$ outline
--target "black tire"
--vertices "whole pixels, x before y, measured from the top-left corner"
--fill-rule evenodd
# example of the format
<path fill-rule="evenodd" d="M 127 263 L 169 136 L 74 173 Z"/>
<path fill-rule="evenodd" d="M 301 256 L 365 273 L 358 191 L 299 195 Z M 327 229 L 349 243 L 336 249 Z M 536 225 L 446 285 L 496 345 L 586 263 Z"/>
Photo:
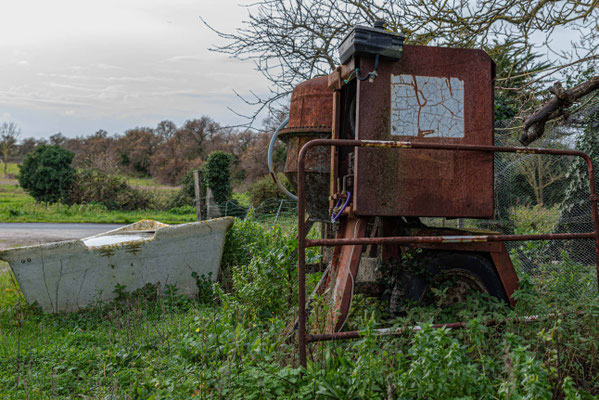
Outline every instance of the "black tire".
<path fill-rule="evenodd" d="M 487 258 L 477 253 L 461 252 L 436 252 L 423 255 L 422 264 L 428 276 L 411 276 L 404 290 L 405 295 L 408 299 L 421 303 L 427 303 L 427 296 L 430 297 L 430 287 L 446 284 L 448 304 L 458 303 L 464 300 L 467 291 L 473 290 L 486 293 L 508 304 L 508 299 L 499 276 L 492 262 Z"/>

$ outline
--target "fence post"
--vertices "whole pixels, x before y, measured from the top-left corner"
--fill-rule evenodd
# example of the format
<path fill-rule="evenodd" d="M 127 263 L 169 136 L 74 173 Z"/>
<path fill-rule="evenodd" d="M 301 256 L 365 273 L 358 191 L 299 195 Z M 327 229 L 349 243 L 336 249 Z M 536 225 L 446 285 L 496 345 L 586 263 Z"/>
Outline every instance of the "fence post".
<path fill-rule="evenodd" d="M 202 220 L 201 201 L 201 196 L 200 175 L 200 171 L 198 170 L 194 170 L 193 173 L 194 185 L 195 197 L 196 213 L 197 221 L 201 221 Z"/>
<path fill-rule="evenodd" d="M 278 209 L 276 214 L 275 219 L 273 223 L 273 228 L 276 225 L 281 208 L 283 204 L 283 199 L 281 199 Z"/>

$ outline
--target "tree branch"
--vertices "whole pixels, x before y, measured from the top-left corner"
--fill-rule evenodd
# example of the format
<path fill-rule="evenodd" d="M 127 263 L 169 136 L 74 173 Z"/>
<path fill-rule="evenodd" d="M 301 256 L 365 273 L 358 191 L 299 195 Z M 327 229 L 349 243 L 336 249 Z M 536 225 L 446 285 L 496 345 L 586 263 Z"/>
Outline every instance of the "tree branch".
<path fill-rule="evenodd" d="M 539 138 L 544 134 L 546 122 L 550 119 L 566 114 L 566 109 L 579 99 L 587 95 L 596 90 L 599 90 L 599 76 L 595 76 L 589 80 L 582 83 L 567 90 L 564 90 L 560 82 L 556 82 L 549 90 L 554 96 L 551 100 L 547 102 L 538 110 L 527 118 L 524 124 L 524 128 L 519 140 L 523 145 L 527 145 Z"/>

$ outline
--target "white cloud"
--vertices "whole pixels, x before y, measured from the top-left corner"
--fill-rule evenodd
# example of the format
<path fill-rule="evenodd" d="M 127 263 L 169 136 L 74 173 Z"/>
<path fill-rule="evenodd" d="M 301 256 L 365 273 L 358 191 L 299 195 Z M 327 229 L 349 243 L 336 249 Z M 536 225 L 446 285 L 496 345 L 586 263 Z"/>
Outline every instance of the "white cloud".
<path fill-rule="evenodd" d="M 60 131 L 69 136 L 117 126 L 122 130 L 162 119 L 184 120 L 206 114 L 225 124 L 233 124 L 242 121 L 226 108 L 232 106 L 243 110 L 246 106 L 233 94 L 233 88 L 243 94 L 252 91 L 264 93 L 268 86 L 250 63 L 237 61 L 206 50 L 219 38 L 200 22 L 200 15 L 220 29 L 230 31 L 239 25 L 246 11 L 237 5 L 239 0 L 21 0 L 3 2 L 0 18 L 0 72 L 0 111 L 9 110 L 18 116 L 25 135 L 44 136 Z"/>

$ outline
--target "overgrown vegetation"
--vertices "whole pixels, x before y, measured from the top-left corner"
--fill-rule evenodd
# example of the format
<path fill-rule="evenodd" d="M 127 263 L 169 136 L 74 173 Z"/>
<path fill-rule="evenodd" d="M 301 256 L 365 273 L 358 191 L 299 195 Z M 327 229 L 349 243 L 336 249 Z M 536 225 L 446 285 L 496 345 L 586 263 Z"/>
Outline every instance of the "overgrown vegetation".
<path fill-rule="evenodd" d="M 365 330 L 362 340 L 311 344 L 307 370 L 298 369 L 295 345 L 286 337 L 295 318 L 296 286 L 293 231 L 267 230 L 250 217 L 243 221 L 238 220 L 228 235 L 222 268 L 228 284 L 207 284 L 207 280 L 197 279 L 202 294 L 198 300 L 183 298 L 170 286 L 161 290 L 149 286 L 130 296 L 121 287 L 119 300 L 70 314 L 47 315 L 24 303 L 9 273 L 0 274 L 0 388 L 3 398 L 69 398 L 172 399 L 197 398 L 248 399 L 280 398 L 299 399 L 477 398 L 488 399 L 589 399 L 599 394 L 597 355 L 599 343 L 599 299 L 596 292 L 578 303 L 559 292 L 541 293 L 526 279 L 517 294 L 518 304 L 514 310 L 478 295 L 464 306 L 442 311 L 434 307 L 415 307 L 397 321 L 382 321 L 378 302 L 357 295 L 351 317 L 351 329 Z M 371 330 L 391 323 L 396 327 L 423 326 L 421 331 L 407 329 L 400 336 L 380 338 Z M 464 320 L 468 326 L 463 330 L 432 329 L 428 323 Z M 521 325 L 515 321 L 517 315 L 540 314 L 539 321 Z M 320 276 L 311 274 L 308 284 L 311 289 Z M 489 327 L 490 319 L 505 322 Z M 318 256 L 315 251 L 307 256 L 313 260 Z"/>
<path fill-rule="evenodd" d="M 261 178 L 249 187 L 249 192 L 251 203 L 256 206 L 270 199 L 286 199 L 285 195 L 279 188 L 270 175 L 268 175 Z M 291 191 L 292 189 L 290 184 L 283 173 L 277 174 L 277 179 L 284 184 L 287 189 Z"/>
<path fill-rule="evenodd" d="M 83 204 L 94 203 L 101 204 L 109 210 L 123 210 L 127 211 L 142 210 L 157 208 L 153 201 L 153 196 L 149 191 L 139 190 L 128 185 L 125 178 L 115 175 L 110 175 L 100 170 L 88 168 L 77 171 L 70 190 L 69 197 L 69 204 Z"/>

